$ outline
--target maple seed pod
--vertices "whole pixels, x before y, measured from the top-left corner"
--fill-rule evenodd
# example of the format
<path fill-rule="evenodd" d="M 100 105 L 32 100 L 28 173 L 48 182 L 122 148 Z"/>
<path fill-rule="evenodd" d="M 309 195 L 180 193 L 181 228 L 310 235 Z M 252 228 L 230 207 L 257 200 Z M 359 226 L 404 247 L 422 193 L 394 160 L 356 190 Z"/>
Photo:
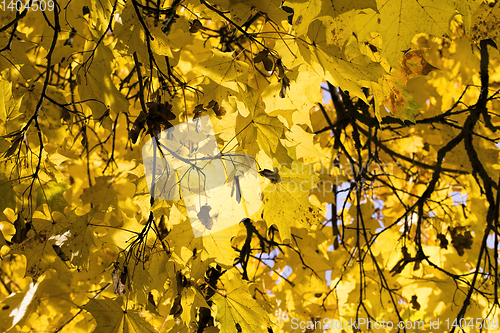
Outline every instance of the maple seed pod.
<path fill-rule="evenodd" d="M 417 296 L 415 295 L 413 295 L 411 299 L 411 302 L 410 302 L 413 309 L 418 310 L 419 310 L 421 306 L 418 302 L 417 300 Z"/>
<path fill-rule="evenodd" d="M 232 198 L 235 193 L 236 195 L 236 200 L 239 204 L 241 201 L 241 191 L 239 181 L 239 177 L 237 176 L 235 176 L 233 180 L 232 190 L 231 192 L 231 196 Z"/>
<path fill-rule="evenodd" d="M 437 238 L 439 240 L 440 244 L 440 248 L 445 249 L 447 249 L 449 244 L 448 240 L 447 240 L 445 235 L 441 233 L 438 233 Z"/>
<path fill-rule="evenodd" d="M 53 244 L 52 247 L 56 253 L 59 258 L 63 261 L 69 261 L 71 258 L 62 250 L 60 246 Z"/>

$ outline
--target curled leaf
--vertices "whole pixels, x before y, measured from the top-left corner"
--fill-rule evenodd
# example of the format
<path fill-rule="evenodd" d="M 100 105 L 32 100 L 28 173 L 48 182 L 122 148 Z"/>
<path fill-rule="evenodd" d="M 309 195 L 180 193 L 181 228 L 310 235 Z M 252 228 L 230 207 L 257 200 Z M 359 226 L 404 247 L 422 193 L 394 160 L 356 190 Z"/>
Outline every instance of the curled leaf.
<path fill-rule="evenodd" d="M 203 105 L 204 104 L 198 104 L 193 111 L 194 115 L 193 119 L 196 119 L 202 116 L 203 113 L 207 111 L 206 110 Z"/>
<path fill-rule="evenodd" d="M 209 205 L 205 205 L 200 208 L 200 212 L 197 215 L 199 219 L 205 227 L 206 228 L 210 230 L 212 230 L 211 229 L 213 225 L 213 220 L 211 216 L 210 215 L 210 210 L 212 209 Z"/>
<path fill-rule="evenodd" d="M 195 19 L 191 24 L 189 31 L 191 33 L 195 33 L 199 31 L 203 26 L 201 22 L 197 19 Z"/>
<path fill-rule="evenodd" d="M 437 238 L 440 242 L 440 248 L 445 249 L 447 249 L 449 243 L 444 234 L 439 233 L 437 236 Z"/>
<path fill-rule="evenodd" d="M 286 89 L 290 87 L 290 82 L 287 76 L 285 74 L 281 81 L 282 87 L 281 85 L 281 89 L 279 93 L 280 98 L 285 98 L 286 94 Z"/>
<path fill-rule="evenodd" d="M 54 244 L 53 243 L 52 247 L 60 259 L 64 261 L 69 261 L 71 258 L 65 253 L 64 252 L 60 247 Z"/>
<path fill-rule="evenodd" d="M 268 72 L 272 71 L 274 67 L 274 63 L 273 62 L 269 57 L 265 57 L 262 62 L 263 62 L 264 67 Z"/>
<path fill-rule="evenodd" d="M 261 51 L 253 58 L 254 63 L 258 63 L 263 61 L 267 56 L 269 52 L 268 51 L 267 49 Z"/>
<path fill-rule="evenodd" d="M 125 286 L 127 278 L 127 267 L 125 266 L 122 272 L 119 267 L 116 263 L 112 272 L 113 290 L 116 295 L 120 296 L 124 295 L 125 290 Z"/>
<path fill-rule="evenodd" d="M 410 302 L 413 309 L 418 310 L 422 307 L 421 306 L 418 302 L 417 300 L 417 296 L 415 295 L 413 295 L 411 299 L 411 302 Z"/>
<path fill-rule="evenodd" d="M 9 157 L 15 153 L 18 148 L 20 143 L 21 143 L 22 137 L 22 135 L 20 135 L 16 137 L 12 143 L 10 148 L 4 153 L 4 157 Z"/>
<path fill-rule="evenodd" d="M 132 141 L 135 144 L 141 131 L 145 129 L 145 125 L 147 117 L 145 113 L 141 111 L 139 115 L 136 119 L 133 125 L 131 130 L 129 132 L 129 137 Z"/>
<path fill-rule="evenodd" d="M 16 232 L 13 237 L 12 236 L 11 242 L 17 244 L 21 243 L 27 238 L 27 234 L 28 232 L 31 228 L 31 223 L 26 223 L 24 218 L 23 217 L 19 212 L 16 221 L 15 219 L 14 225 Z"/>
<path fill-rule="evenodd" d="M 426 75 L 432 71 L 438 69 L 438 68 L 430 64 L 423 58 L 424 50 L 417 50 L 415 51 L 410 51 L 405 53 L 402 60 L 401 71 L 403 75 L 405 75 L 406 80 L 415 77 L 419 76 Z"/>

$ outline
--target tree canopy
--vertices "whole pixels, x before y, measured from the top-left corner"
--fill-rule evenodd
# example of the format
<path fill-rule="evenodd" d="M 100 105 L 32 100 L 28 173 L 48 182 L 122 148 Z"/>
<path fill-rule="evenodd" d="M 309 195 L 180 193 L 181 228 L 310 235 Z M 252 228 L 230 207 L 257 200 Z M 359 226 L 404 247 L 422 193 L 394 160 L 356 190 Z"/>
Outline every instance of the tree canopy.
<path fill-rule="evenodd" d="M 0 7 L 0 332 L 346 332 L 386 331 L 419 332 L 461 332 L 494 331 L 499 325 L 500 165 L 499 161 L 500 97 L 500 1 L 406 0 L 286 0 L 176 0 L 170 1 L 124 0 L 4 0 Z M 177 189 L 174 196 L 156 195 L 160 185 Z M 166 155 L 180 163 L 171 168 Z M 146 147 L 156 148 L 146 159 Z"/>

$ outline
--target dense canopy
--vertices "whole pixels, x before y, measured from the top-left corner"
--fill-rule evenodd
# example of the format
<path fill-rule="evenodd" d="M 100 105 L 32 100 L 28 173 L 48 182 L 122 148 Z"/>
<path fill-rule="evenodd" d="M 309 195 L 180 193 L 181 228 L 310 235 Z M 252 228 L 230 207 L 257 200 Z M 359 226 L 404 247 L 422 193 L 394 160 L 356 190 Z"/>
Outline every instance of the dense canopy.
<path fill-rule="evenodd" d="M 499 241 L 500 237 L 500 134 L 500 1 L 402 0 L 268 0 L 100 0 L 4 0 L 0 7 L 0 332 L 346 332 L 386 331 L 423 332 L 496 331 L 500 323 Z"/>

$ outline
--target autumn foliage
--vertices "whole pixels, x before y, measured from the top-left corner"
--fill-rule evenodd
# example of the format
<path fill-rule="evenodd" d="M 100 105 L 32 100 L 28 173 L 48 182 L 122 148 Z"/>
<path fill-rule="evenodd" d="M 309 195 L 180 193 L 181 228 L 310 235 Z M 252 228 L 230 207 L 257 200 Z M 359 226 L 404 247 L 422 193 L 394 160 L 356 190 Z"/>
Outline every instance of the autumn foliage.
<path fill-rule="evenodd" d="M 500 236 L 500 131 L 500 1 L 404 0 L 327 1 L 191 0 L 156 1 L 144 0 L 50 0 L 0 1 L 0 332 L 276 332 L 417 332 L 417 328 L 400 323 L 421 322 L 420 332 L 498 331 L 500 316 L 499 244 Z M 206 152 L 197 125 L 209 116 L 215 147 L 227 173 L 227 198 L 209 206 L 208 183 L 217 178 L 194 152 Z M 203 180 L 197 199 L 189 201 L 184 190 L 178 200 L 163 200 L 153 195 L 146 171 L 174 177 L 179 183 Z M 160 137 L 179 145 L 169 153 L 186 162 L 186 168 L 156 168 L 156 159 L 145 159 L 142 151 L 147 142 L 161 143 Z M 241 174 L 227 171 L 233 156 L 250 156 L 258 186 L 246 186 Z M 187 135 L 175 142 L 164 132 L 192 121 L 197 137 Z M 230 220 L 239 204 L 248 214 L 244 219 Z M 390 323 L 394 326 L 368 327 L 366 321 Z M 226 228 L 217 228 L 221 218 L 234 222 Z M 195 228 L 205 235 L 196 238 Z M 201 222 L 191 225 L 194 216 Z"/>

